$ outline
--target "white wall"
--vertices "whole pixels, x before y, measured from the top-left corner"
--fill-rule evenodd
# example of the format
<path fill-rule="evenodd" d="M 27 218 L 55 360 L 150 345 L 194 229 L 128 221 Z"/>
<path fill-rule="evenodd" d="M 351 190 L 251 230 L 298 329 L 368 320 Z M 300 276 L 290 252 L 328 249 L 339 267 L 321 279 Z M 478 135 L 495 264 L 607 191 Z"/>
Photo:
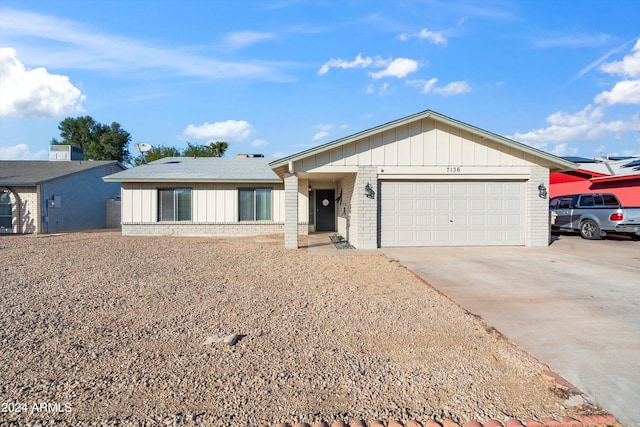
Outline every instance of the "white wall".
<path fill-rule="evenodd" d="M 272 201 L 273 205 L 272 222 L 284 223 L 284 184 L 255 184 L 203 183 L 179 183 L 171 184 L 149 183 L 122 183 L 122 223 L 156 223 L 158 216 L 158 189 L 169 188 L 192 188 L 192 223 L 238 223 L 238 188 L 272 188 Z"/>
<path fill-rule="evenodd" d="M 313 156 L 299 160 L 295 165 L 295 170 L 301 172 L 311 172 L 320 167 L 328 167 L 353 172 L 357 166 L 471 166 L 490 167 L 533 166 L 538 164 L 539 160 L 521 151 L 467 132 L 461 129 L 443 124 L 432 119 L 424 119 L 414 123 L 402 125 L 382 133 L 373 135 Z"/>

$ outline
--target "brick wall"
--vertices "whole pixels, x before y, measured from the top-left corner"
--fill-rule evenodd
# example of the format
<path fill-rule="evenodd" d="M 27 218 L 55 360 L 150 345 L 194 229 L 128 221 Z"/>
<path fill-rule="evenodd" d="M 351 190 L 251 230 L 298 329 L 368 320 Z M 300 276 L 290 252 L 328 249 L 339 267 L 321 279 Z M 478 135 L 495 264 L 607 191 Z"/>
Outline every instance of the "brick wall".
<path fill-rule="evenodd" d="M 38 190 L 36 186 L 27 186 L 25 187 L 2 187 L 2 190 L 8 191 L 10 197 L 12 210 L 12 228 L 0 231 L 6 233 L 36 233 L 41 232 L 40 227 L 41 224 Z"/>
<path fill-rule="evenodd" d="M 350 230 L 350 235 L 349 239 L 351 244 L 358 249 L 373 249 L 377 248 L 377 199 L 379 195 L 377 193 L 377 168 L 374 166 L 359 166 L 355 181 L 351 203 Z M 374 198 L 368 198 L 365 194 L 365 186 L 369 183 L 375 193 Z"/>
<path fill-rule="evenodd" d="M 549 227 L 548 196 L 544 198 L 539 197 L 539 192 L 538 187 L 542 182 L 548 191 L 549 185 L 549 176 L 548 169 L 540 166 L 532 166 L 530 179 L 526 183 L 526 211 L 527 222 L 526 227 L 527 231 L 526 242 L 526 246 L 533 247 L 544 247 L 549 245 Z"/>
<path fill-rule="evenodd" d="M 186 223 L 182 222 L 166 223 L 134 223 L 122 224 L 122 235 L 144 235 L 151 236 L 155 235 L 162 236 L 170 235 L 183 236 L 248 236 L 277 233 L 283 233 L 284 229 L 284 223 L 245 222 L 239 223 Z M 300 228 L 305 227 L 307 225 L 301 225 Z"/>
<path fill-rule="evenodd" d="M 285 224 L 284 228 L 285 238 L 285 247 L 290 248 L 297 249 L 299 245 L 298 239 L 299 233 L 298 220 L 298 204 L 299 200 L 298 195 L 299 191 L 298 184 L 298 177 L 294 174 L 285 174 Z"/>

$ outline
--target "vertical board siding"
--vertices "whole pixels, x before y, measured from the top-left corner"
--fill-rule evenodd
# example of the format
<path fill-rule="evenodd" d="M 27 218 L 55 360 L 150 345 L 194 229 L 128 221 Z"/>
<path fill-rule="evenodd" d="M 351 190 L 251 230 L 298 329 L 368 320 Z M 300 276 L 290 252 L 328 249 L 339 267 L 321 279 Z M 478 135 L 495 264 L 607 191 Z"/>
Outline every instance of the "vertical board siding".
<path fill-rule="evenodd" d="M 326 166 L 472 166 L 488 167 L 531 166 L 537 164 L 533 155 L 521 153 L 517 150 L 479 136 L 453 126 L 449 126 L 430 119 L 425 119 L 374 134 L 351 143 L 299 160 L 294 169 L 302 171 L 311 171 L 315 168 Z"/>
<path fill-rule="evenodd" d="M 158 188 L 192 188 L 192 223 L 238 223 L 238 188 L 272 188 L 272 222 L 284 222 L 284 201 L 282 184 L 250 184 L 186 183 L 165 184 L 147 183 L 122 183 L 122 204 L 125 208 L 122 213 L 122 223 L 152 223 L 157 222 L 158 196 Z"/>
<path fill-rule="evenodd" d="M 424 166 L 424 134 L 422 131 L 422 125 L 423 121 L 418 121 L 420 122 L 411 123 L 408 130 L 409 134 L 410 158 L 410 165 L 415 166 Z"/>

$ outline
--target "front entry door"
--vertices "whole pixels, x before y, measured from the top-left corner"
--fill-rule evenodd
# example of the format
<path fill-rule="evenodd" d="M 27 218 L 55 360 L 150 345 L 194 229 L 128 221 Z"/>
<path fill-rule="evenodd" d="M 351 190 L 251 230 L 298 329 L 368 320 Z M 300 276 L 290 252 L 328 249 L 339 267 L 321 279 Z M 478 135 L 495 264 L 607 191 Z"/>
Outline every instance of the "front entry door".
<path fill-rule="evenodd" d="M 329 190 L 315 189 L 316 199 L 316 231 L 335 231 L 335 192 L 333 189 Z"/>

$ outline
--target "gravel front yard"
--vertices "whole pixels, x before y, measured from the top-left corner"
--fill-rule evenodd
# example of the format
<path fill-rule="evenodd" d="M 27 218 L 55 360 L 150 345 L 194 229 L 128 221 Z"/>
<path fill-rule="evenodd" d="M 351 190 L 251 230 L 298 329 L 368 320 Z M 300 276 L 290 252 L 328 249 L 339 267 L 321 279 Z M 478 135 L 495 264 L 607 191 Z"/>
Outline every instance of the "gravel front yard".
<path fill-rule="evenodd" d="M 460 423 L 472 420 L 575 416 L 541 376 L 541 367 L 418 279 L 396 262 L 382 255 L 342 256 L 310 256 L 306 250 L 284 250 L 281 235 L 234 239 L 222 238 L 124 237 L 113 231 L 49 236 L 0 236 L 1 281 L 0 330 L 0 402 L 5 410 L 0 416 L 0 425 L 16 419 L 27 422 L 60 420 L 73 426 L 101 422 L 137 425 L 142 420 L 184 425 L 256 425 L 260 423 L 372 420 L 451 419 Z M 202 343 L 218 333 L 241 335 L 236 345 Z"/>

